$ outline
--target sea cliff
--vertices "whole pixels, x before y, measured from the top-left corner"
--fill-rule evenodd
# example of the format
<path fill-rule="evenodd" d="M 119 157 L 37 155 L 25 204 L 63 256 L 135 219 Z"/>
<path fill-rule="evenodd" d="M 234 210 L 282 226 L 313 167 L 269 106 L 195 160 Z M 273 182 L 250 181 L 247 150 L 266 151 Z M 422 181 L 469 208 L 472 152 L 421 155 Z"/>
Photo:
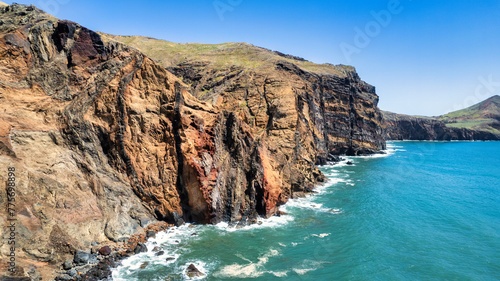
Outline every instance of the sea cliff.
<path fill-rule="evenodd" d="M 197 61 L 180 64 L 162 65 L 137 49 L 103 36 L 76 23 L 57 19 L 32 6 L 14 4 L 0 9 L 0 171 L 16 170 L 16 201 L 18 265 L 28 271 L 28 267 L 47 268 L 42 277 L 50 279 L 56 269 L 79 249 L 89 249 L 93 242 L 124 242 L 133 234 L 158 221 L 180 224 L 185 221 L 204 223 L 230 222 L 245 223 L 255 221 L 256 216 L 273 216 L 287 200 L 313 191 L 314 185 L 326 179 L 314 164 L 325 163 L 332 155 L 345 154 L 354 155 L 374 153 L 384 149 L 383 121 L 374 87 L 362 81 L 352 67 L 327 65 L 330 71 L 318 72 L 299 66 L 303 62 L 295 57 L 276 54 L 277 59 L 258 69 L 239 66 L 225 68 L 224 75 L 214 76 L 212 65 Z M 0 178 L 2 191 L 6 188 L 7 179 L 2 171 Z M 3 257 L 10 250 L 3 240 L 0 250 Z M 0 220 L 4 225 L 8 217 L 2 212 Z M 199 88 L 209 94 L 205 97 L 199 96 Z M 6 198 L 2 196 L 1 205 L 6 205 Z"/>

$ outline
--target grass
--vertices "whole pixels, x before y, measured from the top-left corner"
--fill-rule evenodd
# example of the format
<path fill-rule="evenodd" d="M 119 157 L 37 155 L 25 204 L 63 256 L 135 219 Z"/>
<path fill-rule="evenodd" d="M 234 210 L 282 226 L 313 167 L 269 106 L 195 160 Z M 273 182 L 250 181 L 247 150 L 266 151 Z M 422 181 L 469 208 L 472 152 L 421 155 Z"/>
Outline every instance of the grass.
<path fill-rule="evenodd" d="M 165 67 L 175 66 L 185 62 L 191 62 L 196 61 L 209 62 L 213 68 L 219 69 L 228 68 L 232 66 L 241 67 L 245 69 L 253 69 L 274 67 L 276 61 L 287 61 L 296 65 L 304 70 L 317 73 L 328 74 L 345 77 L 348 72 L 355 71 L 354 67 L 345 65 L 317 64 L 312 62 L 283 57 L 270 50 L 262 48 L 246 43 L 231 43 L 211 44 L 189 43 L 175 43 L 148 37 L 132 36 L 118 36 L 100 33 L 105 41 L 111 40 L 120 42 L 138 49 L 160 64 Z"/>
<path fill-rule="evenodd" d="M 467 108 L 449 113 L 438 117 L 438 119 L 446 123 L 447 127 L 464 128 L 491 132 L 496 134 L 500 134 L 500 130 L 494 128 L 495 124 L 500 124 L 498 117 L 500 114 L 500 96 L 493 96 L 484 101 Z"/>

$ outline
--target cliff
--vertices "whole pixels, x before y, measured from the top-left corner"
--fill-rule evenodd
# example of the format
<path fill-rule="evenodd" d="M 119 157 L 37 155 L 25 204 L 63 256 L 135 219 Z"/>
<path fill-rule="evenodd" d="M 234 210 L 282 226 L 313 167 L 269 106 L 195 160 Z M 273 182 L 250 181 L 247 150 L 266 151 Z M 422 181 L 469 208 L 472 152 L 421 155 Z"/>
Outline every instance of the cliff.
<path fill-rule="evenodd" d="M 500 135 L 488 131 L 471 129 L 460 127 L 451 127 L 449 126 L 438 118 L 417 116 L 412 116 L 387 112 L 383 112 L 385 123 L 386 121 L 385 138 L 388 140 L 436 140 L 440 141 L 461 140 L 500 140 Z"/>
<path fill-rule="evenodd" d="M 273 143 L 282 141 L 282 136 L 286 135 L 290 141 L 298 128 L 306 128 L 301 135 L 301 147 L 306 143 L 304 133 L 314 140 L 312 146 L 318 153 L 318 163 L 322 163 L 329 154 L 344 154 L 353 155 L 374 153 L 386 148 L 382 133 L 382 115 L 377 106 L 379 99 L 375 92 L 375 88 L 361 80 L 353 67 L 344 65 L 316 64 L 303 59 L 244 43 L 206 44 L 181 44 L 145 37 L 102 34 L 105 40 L 118 41 L 137 48 L 176 75 L 191 86 L 191 93 L 198 98 L 237 113 L 240 118 L 250 125 L 254 134 L 266 129 Z"/>
<path fill-rule="evenodd" d="M 449 127 L 472 129 L 476 131 L 484 131 L 499 135 L 500 135 L 500 96 L 496 95 L 467 108 L 453 112 L 437 117 L 437 119 L 444 122 Z"/>
<path fill-rule="evenodd" d="M 266 61 L 260 69 L 230 63 L 221 68 L 215 62 L 193 61 L 163 66 L 136 49 L 102 36 L 73 22 L 59 20 L 34 7 L 14 4 L 0 9 L 0 172 L 1 189 L 6 190 L 8 168 L 15 168 L 16 198 L 15 215 L 18 220 L 16 242 L 19 266 L 35 264 L 40 268 L 56 268 L 78 249 L 88 248 L 93 241 L 124 241 L 132 234 L 158 220 L 179 223 L 186 221 L 205 223 L 253 221 L 259 216 L 271 216 L 289 199 L 311 191 L 324 177 L 314 164 L 326 161 L 330 154 L 356 154 L 373 153 L 385 147 L 381 128 L 382 120 L 374 87 L 360 80 L 353 68 L 341 66 L 324 66 L 332 72 L 318 73 L 300 66 L 303 62 L 296 57 L 273 53 L 274 60 Z M 2 239 L 0 249 L 3 258 L 9 251 L 9 245 Z M 6 225 L 8 216 L 2 212 L 0 222 Z M 5 207 L 7 198 L 2 195 L 0 204 Z M 7 230 L 2 228 L 3 238 Z"/>

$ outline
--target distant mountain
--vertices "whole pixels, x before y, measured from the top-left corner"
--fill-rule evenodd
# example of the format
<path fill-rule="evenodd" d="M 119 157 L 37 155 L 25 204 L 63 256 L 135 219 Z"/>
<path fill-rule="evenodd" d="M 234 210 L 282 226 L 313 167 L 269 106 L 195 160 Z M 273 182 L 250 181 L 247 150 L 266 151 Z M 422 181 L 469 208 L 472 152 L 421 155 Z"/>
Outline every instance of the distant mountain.
<path fill-rule="evenodd" d="M 464 128 L 490 132 L 496 134 L 500 134 L 500 95 L 495 95 L 479 103 L 467 108 L 449 113 L 438 117 L 437 119 L 442 121 L 449 127 Z"/>
<path fill-rule="evenodd" d="M 500 96 L 496 95 L 484 101 L 470 107 L 444 115 L 435 117 L 412 116 L 383 111 L 384 119 L 386 124 L 385 133 L 385 138 L 389 140 L 500 140 Z"/>

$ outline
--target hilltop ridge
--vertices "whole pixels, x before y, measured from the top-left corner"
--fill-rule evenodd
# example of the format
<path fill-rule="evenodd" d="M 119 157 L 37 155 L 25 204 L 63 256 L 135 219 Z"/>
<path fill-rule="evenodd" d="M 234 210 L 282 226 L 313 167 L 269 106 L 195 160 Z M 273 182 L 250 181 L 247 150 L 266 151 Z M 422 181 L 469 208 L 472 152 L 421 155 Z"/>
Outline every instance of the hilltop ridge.
<path fill-rule="evenodd" d="M 326 180 L 316 164 L 323 164 L 341 154 L 358 155 L 376 153 L 386 148 L 381 129 L 383 124 L 374 87 L 361 79 L 352 67 L 317 66 L 329 70 L 316 72 L 305 68 L 315 65 L 304 60 L 245 44 L 238 48 L 232 43 L 209 48 L 198 56 L 188 48 L 207 48 L 202 45 L 174 45 L 174 52 L 161 41 L 161 49 L 132 47 L 67 20 L 60 20 L 32 6 L 14 4 L 0 9 L 0 170 L 6 171 L 12 166 L 16 171 L 16 213 L 19 217 L 17 247 L 19 274 L 25 276 L 40 271 L 43 279 L 52 280 L 64 261 L 72 259 L 78 250 L 89 250 L 95 242 L 112 245 L 127 255 L 129 237 L 160 221 L 178 224 L 185 222 L 243 224 L 256 222 L 257 218 L 280 214 L 279 207 L 290 199 L 313 192 L 315 185 Z M 6 190 L 7 179 L 0 173 L 0 189 Z M 4 243 L 0 248 L 2 258 L 10 251 Z M 6 214 L 1 213 L 0 221 L 6 222 Z M 5 237 L 7 229 L 1 228 L 0 233 Z M 44 265 L 31 270 L 32 264 Z M 174 55 L 162 56 L 163 51 Z M 240 51 L 246 55 L 238 59 Z"/>
<path fill-rule="evenodd" d="M 496 95 L 467 108 L 435 117 L 416 116 L 412 116 L 383 111 L 384 118 L 387 124 L 386 133 L 386 139 L 430 140 L 500 140 L 500 96 Z"/>
<path fill-rule="evenodd" d="M 448 113 L 437 117 L 437 119 L 443 121 L 448 127 L 463 128 L 471 129 L 481 131 L 485 131 L 500 135 L 500 95 L 495 95 L 487 99 L 474 105 L 464 109 Z"/>

